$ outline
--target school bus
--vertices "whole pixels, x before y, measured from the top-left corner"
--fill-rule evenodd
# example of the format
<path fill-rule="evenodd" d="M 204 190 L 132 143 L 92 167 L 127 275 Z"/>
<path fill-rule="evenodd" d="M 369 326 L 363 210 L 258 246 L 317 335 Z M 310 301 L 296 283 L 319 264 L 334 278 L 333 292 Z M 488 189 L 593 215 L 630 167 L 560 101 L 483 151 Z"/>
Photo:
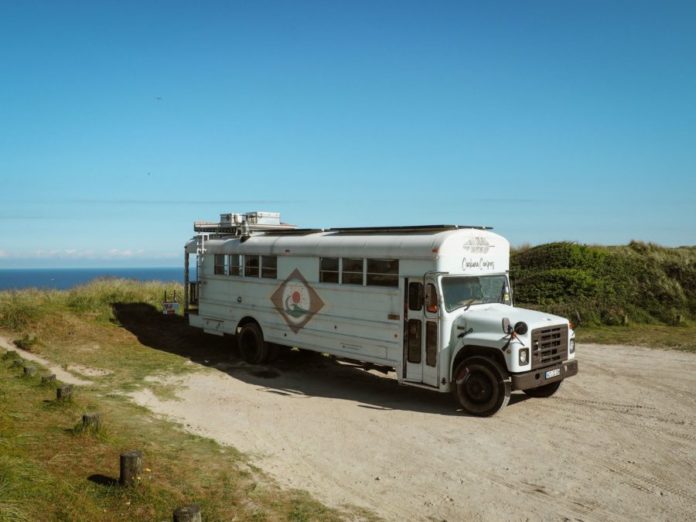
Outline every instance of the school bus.
<path fill-rule="evenodd" d="M 190 324 L 212 335 L 234 335 L 242 357 L 250 364 L 266 364 L 284 347 L 295 347 L 394 370 L 398 383 L 453 394 L 463 410 L 477 416 L 492 416 L 508 403 L 512 390 L 522 390 L 534 398 L 554 395 L 563 380 L 576 374 L 575 335 L 568 319 L 546 313 L 515 307 L 509 279 L 509 242 L 488 227 L 450 225 L 309 229 L 283 224 L 277 212 L 252 212 L 244 214 L 222 214 L 219 222 L 194 222 L 195 236 L 185 245 L 185 313 Z"/>

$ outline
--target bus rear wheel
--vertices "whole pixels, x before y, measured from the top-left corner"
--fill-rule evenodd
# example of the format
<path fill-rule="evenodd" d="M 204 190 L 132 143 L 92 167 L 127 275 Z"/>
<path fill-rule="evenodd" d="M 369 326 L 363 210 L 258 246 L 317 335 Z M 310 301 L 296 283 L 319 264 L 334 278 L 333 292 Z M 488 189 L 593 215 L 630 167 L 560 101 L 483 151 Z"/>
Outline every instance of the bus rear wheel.
<path fill-rule="evenodd" d="M 246 323 L 241 328 L 238 334 L 238 344 L 241 356 L 248 364 L 262 364 L 266 359 L 268 355 L 267 345 L 264 341 L 263 334 L 260 327 L 255 323 Z"/>
<path fill-rule="evenodd" d="M 462 361 L 457 367 L 454 373 L 453 392 L 460 405 L 467 413 L 477 416 L 485 417 L 494 415 L 508 404 L 511 393 L 511 385 L 510 380 L 505 371 L 493 360 L 480 356 L 472 356 Z"/>

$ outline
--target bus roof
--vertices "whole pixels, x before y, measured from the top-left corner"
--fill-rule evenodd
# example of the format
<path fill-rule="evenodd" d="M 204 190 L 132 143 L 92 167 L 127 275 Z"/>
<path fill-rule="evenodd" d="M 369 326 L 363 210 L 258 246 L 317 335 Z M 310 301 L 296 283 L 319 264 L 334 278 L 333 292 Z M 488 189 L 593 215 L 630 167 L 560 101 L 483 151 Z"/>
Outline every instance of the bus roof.
<path fill-rule="evenodd" d="M 331 257 L 362 257 L 404 259 L 431 259 L 436 255 L 461 255 L 465 249 L 474 250 L 494 247 L 510 248 L 506 239 L 484 227 L 464 227 L 449 225 L 430 225 L 410 227 L 378 227 L 329 229 L 325 230 L 295 229 L 284 231 L 264 232 L 245 237 L 226 236 L 221 234 L 211 236 L 205 240 L 206 253 L 229 254 L 285 255 Z M 197 235 L 186 244 L 188 253 L 196 253 L 200 239 Z"/>

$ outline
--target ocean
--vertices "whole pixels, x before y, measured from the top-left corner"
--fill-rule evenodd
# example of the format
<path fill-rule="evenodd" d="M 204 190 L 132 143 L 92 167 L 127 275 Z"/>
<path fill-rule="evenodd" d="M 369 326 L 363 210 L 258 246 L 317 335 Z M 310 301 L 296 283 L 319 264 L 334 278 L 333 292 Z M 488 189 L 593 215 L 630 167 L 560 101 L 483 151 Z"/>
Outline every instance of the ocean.
<path fill-rule="evenodd" d="M 54 269 L 50 268 L 32 269 L 0 269 L 0 290 L 6 290 L 28 288 L 57 289 L 67 289 L 87 283 L 93 279 L 102 278 L 120 278 L 144 281 L 183 282 L 184 273 L 183 268 L 175 267 L 163 267 L 159 268 L 60 268 Z"/>

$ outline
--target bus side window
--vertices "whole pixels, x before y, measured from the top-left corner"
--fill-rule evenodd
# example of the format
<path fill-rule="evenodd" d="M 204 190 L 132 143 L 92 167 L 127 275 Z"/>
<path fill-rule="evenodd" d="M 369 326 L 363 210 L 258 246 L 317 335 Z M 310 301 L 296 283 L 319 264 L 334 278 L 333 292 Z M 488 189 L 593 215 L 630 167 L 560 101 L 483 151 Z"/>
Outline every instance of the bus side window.
<path fill-rule="evenodd" d="M 432 283 L 428 283 L 426 287 L 425 295 L 426 311 L 429 313 L 438 313 L 438 301 L 437 292 L 435 287 Z"/>
<path fill-rule="evenodd" d="M 408 321 L 407 346 L 407 361 L 413 363 L 421 363 L 421 338 L 422 324 L 420 319 L 411 319 Z"/>
<path fill-rule="evenodd" d="M 247 277 L 259 277 L 259 255 L 244 255 L 244 275 Z"/>
<path fill-rule="evenodd" d="M 277 256 L 261 256 L 261 277 L 264 278 L 277 279 Z"/>
<path fill-rule="evenodd" d="M 214 254 L 214 275 L 226 275 L 227 271 L 227 260 L 225 255 L 219 254 Z"/>
<path fill-rule="evenodd" d="M 417 311 L 422 309 L 423 297 L 423 287 L 422 283 L 418 282 L 409 282 L 408 296 L 409 310 L 413 311 Z"/>
<path fill-rule="evenodd" d="M 240 268 L 240 255 L 236 254 L 229 255 L 229 275 L 233 276 L 237 276 L 241 275 Z"/>

